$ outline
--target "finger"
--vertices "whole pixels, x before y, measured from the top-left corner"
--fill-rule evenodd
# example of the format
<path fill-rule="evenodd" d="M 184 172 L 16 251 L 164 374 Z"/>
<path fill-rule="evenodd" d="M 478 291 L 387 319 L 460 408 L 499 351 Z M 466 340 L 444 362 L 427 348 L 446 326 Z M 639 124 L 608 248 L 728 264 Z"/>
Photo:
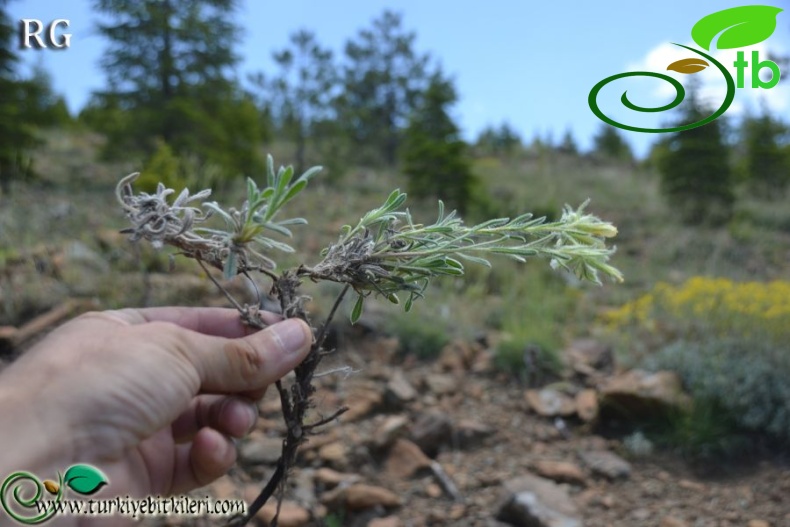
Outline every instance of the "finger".
<path fill-rule="evenodd" d="M 184 493 L 208 484 L 227 473 L 236 461 L 236 449 L 232 441 L 214 429 L 206 427 L 198 432 L 191 443 L 176 446 L 176 450 L 171 494 Z"/>
<path fill-rule="evenodd" d="M 196 307 L 156 307 L 154 308 L 132 309 L 124 309 L 104 312 L 109 315 L 126 323 L 134 325 L 157 321 L 172 323 L 184 328 L 204 334 L 230 338 L 236 338 L 248 335 L 259 330 L 243 323 L 237 310 L 226 308 Z M 271 312 L 259 311 L 263 323 L 270 325 L 282 320 L 281 316 Z"/>
<path fill-rule="evenodd" d="M 224 393 L 255 392 L 264 388 L 280 378 L 293 369 L 307 356 L 312 342 L 312 333 L 306 323 L 298 319 L 288 319 L 243 338 L 227 339 L 206 336 L 191 332 L 184 332 L 174 344 L 177 351 L 185 355 L 196 369 L 201 382 L 200 391 L 207 393 Z"/>
<path fill-rule="evenodd" d="M 253 428 L 258 416 L 258 408 L 252 401 L 233 396 L 211 395 L 199 395 L 192 400 L 188 408 L 171 424 L 173 437 L 176 442 L 183 442 L 192 439 L 199 430 L 205 427 L 210 427 L 228 436 L 240 438 L 244 436 Z"/>

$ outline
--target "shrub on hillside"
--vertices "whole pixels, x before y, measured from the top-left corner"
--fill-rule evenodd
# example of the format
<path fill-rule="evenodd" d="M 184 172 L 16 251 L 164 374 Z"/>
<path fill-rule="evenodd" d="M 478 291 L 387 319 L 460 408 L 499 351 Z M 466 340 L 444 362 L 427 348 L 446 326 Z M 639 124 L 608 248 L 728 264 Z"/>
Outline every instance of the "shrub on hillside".
<path fill-rule="evenodd" d="M 734 339 L 712 339 L 702 342 L 679 341 L 669 345 L 647 359 L 646 366 L 652 369 L 670 369 L 678 372 L 695 400 L 720 409 L 720 414 L 713 417 L 720 422 L 731 422 L 735 428 L 745 431 L 766 434 L 781 441 L 790 442 L 790 385 L 787 381 L 790 376 L 790 356 L 786 347 L 756 340 Z"/>
<path fill-rule="evenodd" d="M 790 442 L 790 355 L 790 282 L 737 282 L 720 278 L 695 277 L 677 286 L 659 283 L 651 291 L 607 314 L 609 327 L 624 339 L 622 348 L 629 350 L 626 359 L 649 369 L 668 369 L 678 372 L 695 401 L 693 412 L 677 419 L 674 434 L 683 446 L 721 454 L 739 450 L 727 447 L 738 432 L 756 433 L 785 442 Z"/>

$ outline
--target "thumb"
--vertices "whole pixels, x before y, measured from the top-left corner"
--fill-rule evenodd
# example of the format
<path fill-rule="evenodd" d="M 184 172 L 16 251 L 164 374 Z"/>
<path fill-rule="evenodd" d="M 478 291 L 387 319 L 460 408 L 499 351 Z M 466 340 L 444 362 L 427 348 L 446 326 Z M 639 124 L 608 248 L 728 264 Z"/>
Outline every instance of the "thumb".
<path fill-rule="evenodd" d="M 207 336 L 192 332 L 188 332 L 191 336 L 186 355 L 197 371 L 201 381 L 200 391 L 220 393 L 245 392 L 260 390 L 279 379 L 302 362 L 309 352 L 312 342 L 312 332 L 306 323 L 299 319 L 287 319 L 245 337 L 232 339 Z"/>

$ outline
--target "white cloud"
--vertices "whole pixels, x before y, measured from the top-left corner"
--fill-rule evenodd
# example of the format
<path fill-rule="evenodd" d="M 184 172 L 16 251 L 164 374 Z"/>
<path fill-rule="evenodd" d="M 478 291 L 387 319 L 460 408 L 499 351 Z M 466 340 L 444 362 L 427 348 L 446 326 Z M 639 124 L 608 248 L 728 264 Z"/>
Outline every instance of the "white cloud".
<path fill-rule="evenodd" d="M 785 54 L 785 51 L 775 44 L 768 46 L 766 41 L 753 46 L 731 50 L 716 50 L 710 54 L 728 69 L 731 75 L 736 79 L 736 70 L 733 64 L 737 58 L 737 52 L 742 51 L 749 64 L 744 73 L 744 88 L 736 90 L 735 99 L 726 114 L 731 117 L 741 116 L 747 109 L 758 110 L 764 105 L 772 113 L 787 112 L 790 107 L 790 85 L 786 82 L 781 83 L 770 89 L 751 88 L 752 62 L 752 51 L 757 51 L 761 61 L 767 60 L 770 52 L 777 55 Z M 717 106 L 724 100 L 726 93 L 726 83 L 717 67 L 712 64 L 704 70 L 696 74 L 688 75 L 666 70 L 667 66 L 676 61 L 686 58 L 702 58 L 693 52 L 670 43 L 662 43 L 652 49 L 638 61 L 627 66 L 627 71 L 649 71 L 666 74 L 676 79 L 685 85 L 693 75 L 701 83 L 700 94 L 703 99 Z M 648 98 L 647 105 L 663 105 L 675 98 L 675 89 L 668 83 L 657 80 L 650 85 L 654 87 L 651 93 L 639 95 Z M 761 76 L 766 81 L 769 73 L 766 67 Z M 696 48 L 694 42 L 684 42 L 683 44 Z M 783 75 L 790 75 L 790 71 L 785 71 Z"/>

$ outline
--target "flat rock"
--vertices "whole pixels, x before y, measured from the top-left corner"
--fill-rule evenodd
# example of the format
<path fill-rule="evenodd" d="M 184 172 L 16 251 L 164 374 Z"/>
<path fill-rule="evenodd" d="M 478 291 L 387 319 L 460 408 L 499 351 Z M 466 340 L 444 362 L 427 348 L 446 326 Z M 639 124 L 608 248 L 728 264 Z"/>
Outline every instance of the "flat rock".
<path fill-rule="evenodd" d="M 566 349 L 564 353 L 573 369 L 578 372 L 587 375 L 595 371 L 610 373 L 614 366 L 614 357 L 611 346 L 597 340 L 589 339 L 578 339 L 572 342 L 570 346 Z"/>
<path fill-rule="evenodd" d="M 590 422 L 596 419 L 599 413 L 598 395 L 596 391 L 592 389 L 583 389 L 576 395 L 575 400 L 576 412 L 580 419 L 586 422 Z"/>
<path fill-rule="evenodd" d="M 601 406 L 631 419 L 649 419 L 688 408 L 691 402 L 690 397 L 683 392 L 681 380 L 677 373 L 669 371 L 648 372 L 643 370 L 635 369 L 623 373 L 608 380 L 601 389 Z"/>
<path fill-rule="evenodd" d="M 361 480 L 361 476 L 357 474 L 340 472 L 327 467 L 323 467 L 316 470 L 313 476 L 314 481 L 328 488 L 332 488 L 342 484 L 345 484 L 357 482 Z"/>
<path fill-rule="evenodd" d="M 565 490 L 557 484 L 549 480 L 530 475 L 525 475 L 504 483 L 503 496 L 496 515 L 496 519 L 515 526 L 544 527 L 583 527 L 578 510 Z"/>
<path fill-rule="evenodd" d="M 425 384 L 428 390 L 434 395 L 439 396 L 451 394 L 456 392 L 458 385 L 458 380 L 454 375 L 434 373 L 432 374 L 428 374 L 425 378 Z"/>
<path fill-rule="evenodd" d="M 576 406 L 573 398 L 566 394 L 558 390 L 551 388 L 545 388 L 540 390 L 531 389 L 526 391 L 525 398 L 530 408 L 538 414 L 545 417 L 566 416 L 570 416 L 576 412 Z"/>
<path fill-rule="evenodd" d="M 430 458 L 428 458 L 418 445 L 406 439 L 397 439 L 393 445 L 385 462 L 385 468 L 388 473 L 400 479 L 407 479 L 415 475 L 420 471 L 429 467 L 431 462 Z"/>
<path fill-rule="evenodd" d="M 322 446 L 318 450 L 318 457 L 324 461 L 335 467 L 345 467 L 348 463 L 348 448 L 342 441 L 335 441 Z"/>
<path fill-rule="evenodd" d="M 606 479 L 615 480 L 621 478 L 629 478 L 631 471 L 631 466 L 629 463 L 610 451 L 587 451 L 580 454 L 581 459 L 593 473 L 608 478 Z"/>
<path fill-rule="evenodd" d="M 392 415 L 383 419 L 377 427 L 373 435 L 373 443 L 375 447 L 382 449 L 391 445 L 397 438 L 405 435 L 408 429 L 409 419 L 404 415 Z"/>
<path fill-rule="evenodd" d="M 659 527 L 689 527 L 689 524 L 681 519 L 671 516 L 666 516 L 660 521 Z"/>
<path fill-rule="evenodd" d="M 579 466 L 574 463 L 565 461 L 558 461 L 542 460 L 535 463 L 534 468 L 537 473 L 541 476 L 552 480 L 558 482 L 570 483 L 580 485 L 586 485 L 586 480 L 584 472 Z"/>
<path fill-rule="evenodd" d="M 418 394 L 416 390 L 406 378 L 401 370 L 396 370 L 387 384 L 385 396 L 387 402 L 395 406 L 400 406 L 416 399 Z"/>
<path fill-rule="evenodd" d="M 418 445 L 425 454 L 432 458 L 437 455 L 442 445 L 451 443 L 452 436 L 452 423 L 449 417 L 445 413 L 434 411 L 423 413 L 411 427 L 411 440 Z"/>
<path fill-rule="evenodd" d="M 495 429 L 485 424 L 475 420 L 465 419 L 458 422 L 454 427 L 453 436 L 454 441 L 462 448 L 473 448 L 481 445 L 485 439 L 495 434 Z"/>
<path fill-rule="evenodd" d="M 367 527 L 402 527 L 403 524 L 398 517 L 394 516 L 389 516 L 381 518 L 375 518 L 368 522 Z"/>
<path fill-rule="evenodd" d="M 342 419 L 346 422 L 353 422 L 369 415 L 381 405 L 383 401 L 383 396 L 381 392 L 371 388 L 360 388 L 352 391 L 346 399 L 346 404 L 350 409 L 342 415 Z"/>
<path fill-rule="evenodd" d="M 332 507 L 343 506 L 353 510 L 357 510 L 378 507 L 393 508 L 401 505 L 401 500 L 399 496 L 388 489 L 378 486 L 359 483 L 346 486 L 340 486 L 324 494 L 321 499 L 324 504 Z"/>
<path fill-rule="evenodd" d="M 239 448 L 239 456 L 242 463 L 254 465 L 265 464 L 271 465 L 276 463 L 281 455 L 282 447 L 282 439 L 264 435 L 261 431 L 257 430 L 251 433 L 244 441 Z"/>
<path fill-rule="evenodd" d="M 279 527 L 302 527 L 309 524 L 311 520 L 310 512 L 306 509 L 293 501 L 284 500 L 281 505 L 280 512 L 277 523 Z M 271 500 L 257 513 L 256 517 L 263 521 L 265 525 L 269 525 L 274 517 L 276 512 L 277 505 L 276 500 Z"/>
<path fill-rule="evenodd" d="M 455 339 L 443 347 L 436 363 L 439 368 L 443 371 L 458 374 L 463 374 L 474 361 L 477 351 L 471 344 L 462 340 Z"/>

